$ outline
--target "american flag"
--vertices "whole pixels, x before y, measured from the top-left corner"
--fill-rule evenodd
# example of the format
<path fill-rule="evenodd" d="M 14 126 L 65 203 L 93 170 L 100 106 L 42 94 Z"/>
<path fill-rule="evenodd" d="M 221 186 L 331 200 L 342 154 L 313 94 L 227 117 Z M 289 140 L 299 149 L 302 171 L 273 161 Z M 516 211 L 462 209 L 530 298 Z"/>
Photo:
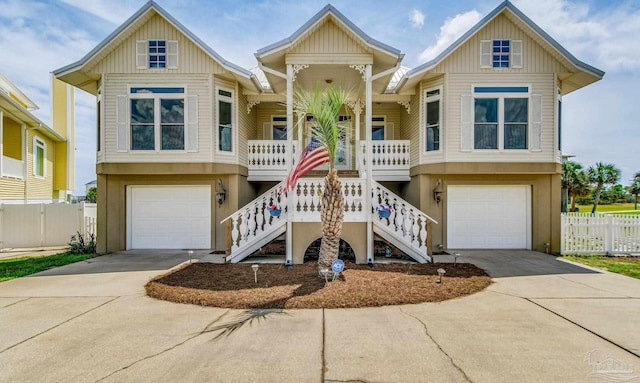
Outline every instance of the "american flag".
<path fill-rule="evenodd" d="M 320 141 L 313 137 L 310 142 L 302 152 L 296 166 L 284 181 L 284 185 L 280 193 L 285 193 L 289 190 L 292 190 L 296 185 L 298 178 L 302 176 L 309 171 L 325 163 L 329 162 L 329 154 L 326 148 L 321 145 Z"/>

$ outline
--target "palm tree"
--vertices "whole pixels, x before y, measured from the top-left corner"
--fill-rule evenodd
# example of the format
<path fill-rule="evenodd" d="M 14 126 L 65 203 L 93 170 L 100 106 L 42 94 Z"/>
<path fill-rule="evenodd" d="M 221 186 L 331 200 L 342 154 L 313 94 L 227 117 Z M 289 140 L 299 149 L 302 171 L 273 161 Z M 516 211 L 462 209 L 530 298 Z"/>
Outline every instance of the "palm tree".
<path fill-rule="evenodd" d="M 299 88 L 294 96 L 294 111 L 298 118 L 298 124 L 304 123 L 308 114 L 314 117 L 310 120 L 311 136 L 316 138 L 327 150 L 329 155 L 329 170 L 325 180 L 325 185 L 322 196 L 321 226 L 322 230 L 321 246 L 318 261 L 319 270 L 330 268 L 333 261 L 338 258 L 339 243 L 341 235 L 344 217 L 344 202 L 340 179 L 335 168 L 335 158 L 341 144 L 341 137 L 345 134 L 346 126 L 340 122 L 341 111 L 347 100 L 347 93 L 343 89 L 330 86 L 323 90 L 318 85 L 313 93 Z"/>
<path fill-rule="evenodd" d="M 591 214 L 595 214 L 602 190 L 605 185 L 617 183 L 620 177 L 620 170 L 616 168 L 614 164 L 605 164 L 599 161 L 594 167 L 590 167 L 587 171 L 589 182 L 595 184 L 594 197 L 594 203 Z"/>
<path fill-rule="evenodd" d="M 570 211 L 575 211 L 576 198 L 587 195 L 590 190 L 589 179 L 581 164 L 573 161 L 566 161 L 562 163 L 562 187 L 567 189 L 567 193 L 571 201 L 571 206 Z"/>
<path fill-rule="evenodd" d="M 634 210 L 638 210 L 638 196 L 640 193 L 640 172 L 637 172 L 632 180 L 632 184 L 629 187 L 629 193 L 635 196 Z"/>

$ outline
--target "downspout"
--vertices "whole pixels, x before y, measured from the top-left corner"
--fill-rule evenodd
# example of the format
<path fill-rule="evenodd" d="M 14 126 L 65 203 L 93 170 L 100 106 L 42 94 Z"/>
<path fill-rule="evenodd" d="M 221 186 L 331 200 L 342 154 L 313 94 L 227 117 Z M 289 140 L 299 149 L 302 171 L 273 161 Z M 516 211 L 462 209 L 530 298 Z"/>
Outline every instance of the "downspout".
<path fill-rule="evenodd" d="M 23 158 L 24 162 L 24 204 L 28 204 L 28 180 L 29 176 L 28 167 L 28 131 L 36 129 L 40 127 L 40 123 L 38 126 L 30 127 L 25 128 L 24 133 L 24 139 L 25 143 L 24 148 L 24 154 Z"/>

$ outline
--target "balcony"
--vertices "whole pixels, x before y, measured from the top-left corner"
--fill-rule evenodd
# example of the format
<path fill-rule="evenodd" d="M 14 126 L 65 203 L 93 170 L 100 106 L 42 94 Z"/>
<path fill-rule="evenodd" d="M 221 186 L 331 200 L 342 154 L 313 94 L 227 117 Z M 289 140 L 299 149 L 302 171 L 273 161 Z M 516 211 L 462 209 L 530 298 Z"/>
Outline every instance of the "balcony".
<path fill-rule="evenodd" d="M 14 159 L 6 156 L 2 156 L 1 176 L 15 178 L 19 179 L 23 179 L 24 161 Z"/>
<path fill-rule="evenodd" d="M 248 145 L 248 181 L 280 181 L 287 177 L 288 162 L 292 155 L 287 155 L 287 142 L 276 140 L 249 140 Z M 409 181 L 410 159 L 410 140 L 384 140 L 382 141 L 372 141 L 371 148 L 373 171 L 373 179 L 377 181 Z M 366 164 L 366 141 L 361 141 L 354 146 L 361 148 L 355 158 L 347 163 L 355 164 L 350 169 L 343 170 L 356 170 L 363 169 Z M 293 157 L 297 157 L 302 146 L 299 141 L 293 141 Z M 352 153 L 351 149 L 345 152 Z"/>

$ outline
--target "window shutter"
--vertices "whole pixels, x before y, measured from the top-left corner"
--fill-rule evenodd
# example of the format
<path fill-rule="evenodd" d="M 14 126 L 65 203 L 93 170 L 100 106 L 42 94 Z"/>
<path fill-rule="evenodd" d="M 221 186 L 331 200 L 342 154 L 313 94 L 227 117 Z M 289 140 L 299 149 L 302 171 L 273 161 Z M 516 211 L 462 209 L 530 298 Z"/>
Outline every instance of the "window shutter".
<path fill-rule="evenodd" d="M 531 150 L 541 150 L 541 144 L 542 122 L 542 96 L 539 94 L 533 94 L 531 97 L 531 115 L 532 119 L 531 128 Z"/>
<path fill-rule="evenodd" d="M 472 95 L 466 94 L 461 96 L 461 114 L 460 149 L 463 151 L 470 151 L 472 147 L 471 145 L 472 139 L 472 127 L 473 123 L 472 112 Z"/>
<path fill-rule="evenodd" d="M 482 40 L 480 43 L 480 67 L 483 68 L 491 68 L 491 53 L 492 41 L 490 40 Z"/>
<path fill-rule="evenodd" d="M 522 54 L 523 56 L 522 47 L 522 41 L 520 40 L 512 40 L 511 43 L 511 67 L 514 68 L 522 68 L 523 63 L 523 59 Z"/>
<path fill-rule="evenodd" d="M 272 123 L 266 122 L 264 123 L 263 124 L 263 139 L 268 140 L 273 140 L 272 133 Z"/>
<path fill-rule="evenodd" d="M 121 152 L 128 150 L 128 138 L 129 132 L 128 125 L 128 96 L 117 96 L 116 114 L 117 124 L 117 150 Z"/>
<path fill-rule="evenodd" d="M 148 54 L 147 41 L 136 41 L 136 69 L 148 69 Z"/>
<path fill-rule="evenodd" d="M 172 69 L 177 69 L 178 67 L 178 41 L 168 41 L 166 42 L 167 46 L 167 68 Z"/>
<path fill-rule="evenodd" d="M 187 107 L 186 135 L 187 143 L 187 151 L 192 152 L 198 152 L 198 99 L 197 95 L 190 95 L 186 97 Z"/>

